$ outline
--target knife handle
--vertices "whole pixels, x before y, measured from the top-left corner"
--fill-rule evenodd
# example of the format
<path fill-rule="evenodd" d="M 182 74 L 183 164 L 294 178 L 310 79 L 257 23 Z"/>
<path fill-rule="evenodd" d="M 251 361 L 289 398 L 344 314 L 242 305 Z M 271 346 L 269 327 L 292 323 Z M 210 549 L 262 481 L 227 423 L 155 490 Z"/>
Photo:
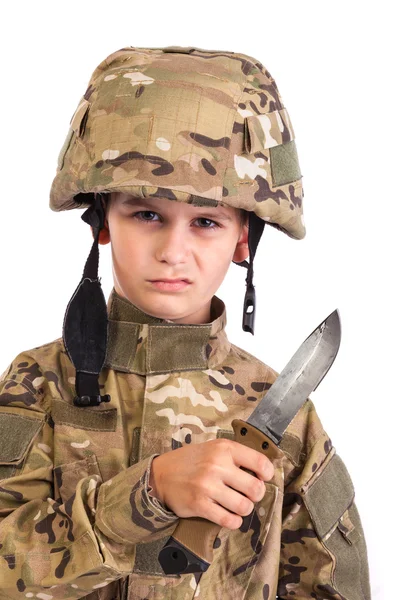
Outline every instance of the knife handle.
<path fill-rule="evenodd" d="M 165 574 L 180 574 L 205 572 L 208 568 L 212 561 L 215 539 L 221 529 L 220 525 L 200 517 L 181 518 L 172 535 L 158 554 L 159 562 Z M 241 419 L 233 419 L 232 424 L 235 436 L 235 441 L 260 452 L 270 458 L 276 455 L 274 443 L 259 430 Z M 244 467 L 239 467 L 253 476 L 257 476 L 254 472 Z"/>

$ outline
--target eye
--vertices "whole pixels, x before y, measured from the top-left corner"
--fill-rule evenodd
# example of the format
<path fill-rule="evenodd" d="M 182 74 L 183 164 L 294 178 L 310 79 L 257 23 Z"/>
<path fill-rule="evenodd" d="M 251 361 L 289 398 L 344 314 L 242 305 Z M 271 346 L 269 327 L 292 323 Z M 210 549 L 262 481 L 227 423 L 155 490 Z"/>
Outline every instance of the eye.
<path fill-rule="evenodd" d="M 160 221 L 161 219 L 160 215 L 154 211 L 146 210 L 141 210 L 143 211 L 138 211 L 131 216 L 140 221 L 149 223 L 154 222 Z M 195 222 L 199 228 L 206 229 L 215 229 L 221 227 L 217 222 L 205 217 L 198 217 Z"/>
<path fill-rule="evenodd" d="M 212 229 L 216 227 L 219 227 L 219 224 L 212 220 L 204 217 L 199 217 L 197 220 L 200 226 L 200 228 L 205 228 Z"/>
<path fill-rule="evenodd" d="M 135 213 L 132 216 L 137 219 L 146 222 L 151 222 L 155 220 L 154 218 L 155 216 L 159 217 L 158 216 L 156 212 L 147 210 L 145 211 L 139 211 Z"/>

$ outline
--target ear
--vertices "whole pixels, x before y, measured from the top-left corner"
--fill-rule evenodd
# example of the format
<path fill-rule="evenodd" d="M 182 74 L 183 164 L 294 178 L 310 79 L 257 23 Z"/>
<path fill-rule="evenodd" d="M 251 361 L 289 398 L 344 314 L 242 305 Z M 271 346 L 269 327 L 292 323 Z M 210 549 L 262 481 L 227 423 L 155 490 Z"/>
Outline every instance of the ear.
<path fill-rule="evenodd" d="M 241 262 L 249 257 L 248 238 L 248 225 L 246 224 L 242 226 L 241 234 L 239 238 L 233 255 L 232 260 L 236 262 Z"/>

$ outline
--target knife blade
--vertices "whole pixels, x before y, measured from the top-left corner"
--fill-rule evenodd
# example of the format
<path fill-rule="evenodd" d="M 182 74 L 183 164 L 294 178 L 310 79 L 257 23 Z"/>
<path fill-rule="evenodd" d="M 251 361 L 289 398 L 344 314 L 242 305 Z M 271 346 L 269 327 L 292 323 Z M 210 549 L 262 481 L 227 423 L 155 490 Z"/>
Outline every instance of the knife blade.
<path fill-rule="evenodd" d="M 304 341 L 276 379 L 268 391 L 247 420 L 247 423 L 256 427 L 274 441 L 278 446 L 281 441 L 284 432 L 311 392 L 316 389 L 329 370 L 335 359 L 340 345 L 341 330 L 339 313 L 336 308 L 323 322 L 322 321 Z"/>
<path fill-rule="evenodd" d="M 323 321 L 315 329 L 304 341 L 275 380 L 246 422 L 236 418 L 231 422 L 235 433 L 235 441 L 257 450 L 271 459 L 279 455 L 279 445 L 285 431 L 312 391 L 316 389 L 327 373 L 335 360 L 340 345 L 341 329 L 339 313 L 337 308 Z M 205 572 L 211 564 L 214 540 L 221 529 L 220 525 L 199 517 L 181 518 L 176 528 L 158 555 L 159 562 L 165 574 L 176 574 Z M 257 477 L 255 473 L 244 467 L 240 468 Z"/>

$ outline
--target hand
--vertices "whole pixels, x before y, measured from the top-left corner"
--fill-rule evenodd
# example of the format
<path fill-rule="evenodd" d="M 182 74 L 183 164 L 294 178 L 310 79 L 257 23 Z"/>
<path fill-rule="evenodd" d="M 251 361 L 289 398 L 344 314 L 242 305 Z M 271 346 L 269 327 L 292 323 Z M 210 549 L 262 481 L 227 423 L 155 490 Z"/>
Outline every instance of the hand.
<path fill-rule="evenodd" d="M 189 444 L 177 449 L 164 453 L 153 459 L 150 475 L 150 484 L 154 489 L 155 495 L 171 510 L 178 516 L 182 518 L 198 516 L 230 529 L 238 529 L 242 523 L 242 517 L 250 514 L 254 507 L 254 503 L 260 501 L 265 493 L 265 482 L 274 476 L 274 468 L 270 460 L 261 453 L 232 440 L 221 438 L 204 443 Z M 242 470 L 241 466 L 256 472 L 257 478 Z"/>

